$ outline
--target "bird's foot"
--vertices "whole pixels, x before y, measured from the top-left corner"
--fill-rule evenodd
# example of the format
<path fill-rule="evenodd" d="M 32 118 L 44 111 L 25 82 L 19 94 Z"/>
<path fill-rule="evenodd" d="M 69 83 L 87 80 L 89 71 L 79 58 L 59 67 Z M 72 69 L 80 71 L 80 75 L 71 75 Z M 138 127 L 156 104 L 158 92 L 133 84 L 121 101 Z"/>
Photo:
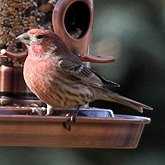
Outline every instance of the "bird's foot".
<path fill-rule="evenodd" d="M 76 109 L 76 110 L 66 115 L 67 116 L 71 117 L 65 122 L 63 122 L 63 126 L 66 130 L 71 131 L 71 126 L 76 123 L 76 119 L 78 112 L 79 109 Z"/>

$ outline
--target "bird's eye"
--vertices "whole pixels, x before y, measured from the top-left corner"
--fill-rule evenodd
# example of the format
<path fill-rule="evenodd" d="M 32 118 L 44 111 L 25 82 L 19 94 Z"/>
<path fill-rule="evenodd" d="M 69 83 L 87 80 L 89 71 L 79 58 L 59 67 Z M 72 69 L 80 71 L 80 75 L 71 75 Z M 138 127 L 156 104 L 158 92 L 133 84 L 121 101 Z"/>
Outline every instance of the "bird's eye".
<path fill-rule="evenodd" d="M 37 35 L 36 38 L 39 39 L 43 39 L 43 35 Z"/>

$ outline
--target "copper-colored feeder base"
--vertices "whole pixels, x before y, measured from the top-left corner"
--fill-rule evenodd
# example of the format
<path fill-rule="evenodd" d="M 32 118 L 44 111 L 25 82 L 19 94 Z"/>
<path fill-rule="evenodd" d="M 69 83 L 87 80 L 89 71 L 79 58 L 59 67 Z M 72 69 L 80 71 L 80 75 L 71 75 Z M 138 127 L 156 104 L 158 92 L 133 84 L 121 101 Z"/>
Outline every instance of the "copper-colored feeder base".
<path fill-rule="evenodd" d="M 66 130 L 63 126 L 63 122 L 67 121 L 69 117 L 63 116 L 47 116 L 29 115 L 25 115 L 31 111 L 31 107 L 27 108 L 23 107 L 21 108 L 3 107 L 3 105 L 0 109 L 0 146 L 18 146 L 53 147 L 57 147 L 80 148 L 119 148 L 123 149 L 128 148 L 137 148 L 143 129 L 145 125 L 150 123 L 150 119 L 145 117 L 134 116 L 124 115 L 116 115 L 113 117 L 83 117 L 78 116 L 75 124 L 72 125 L 71 131 Z"/>

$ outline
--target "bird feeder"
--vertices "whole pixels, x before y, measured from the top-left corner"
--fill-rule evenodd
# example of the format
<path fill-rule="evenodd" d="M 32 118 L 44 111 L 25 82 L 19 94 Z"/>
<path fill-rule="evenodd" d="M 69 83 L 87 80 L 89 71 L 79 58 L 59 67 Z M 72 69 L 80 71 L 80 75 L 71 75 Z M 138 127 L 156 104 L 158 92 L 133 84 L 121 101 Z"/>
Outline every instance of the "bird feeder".
<path fill-rule="evenodd" d="M 73 53 L 79 55 L 80 59 L 85 62 L 95 62 L 102 63 L 115 61 L 113 57 L 98 57 L 90 55 L 90 45 L 92 34 L 94 17 L 93 8 L 93 0 L 63 0 L 53 1 L 49 0 L 46 4 L 41 1 L 36 1 L 31 4 L 32 1 L 23 4 L 13 1 L 2 1 L 0 0 L 1 6 L 8 6 L 5 10 L 3 9 L 0 20 L 3 23 L 0 28 L 6 32 L 5 35 L 0 35 L 1 46 L 0 67 L 0 100 L 1 104 L 0 109 L 0 146 L 39 146 L 46 147 L 95 148 L 136 148 L 138 144 L 145 125 L 150 123 L 150 118 L 135 116 L 114 114 L 111 110 L 95 108 L 90 107 L 81 109 L 76 119 L 76 123 L 73 124 L 70 131 L 64 129 L 63 125 L 69 118 L 66 114 L 73 111 L 73 109 L 68 110 L 64 109 L 56 109 L 56 111 L 60 113 L 49 116 L 41 116 L 33 114 L 34 105 L 38 105 L 37 109 L 42 109 L 43 103 L 30 91 L 23 80 L 22 71 L 23 63 L 27 55 L 27 52 L 25 48 L 14 40 L 13 30 L 17 31 L 14 33 L 22 33 L 31 28 L 39 28 L 52 29 L 58 35 L 59 35 Z M 25 17 L 13 22 L 6 18 L 13 18 L 12 16 L 18 17 L 18 12 L 26 12 Z M 21 30 L 22 25 L 29 26 Z"/>
<path fill-rule="evenodd" d="M 62 37 L 62 38 L 73 52 L 79 55 L 82 61 L 97 62 L 102 63 L 115 61 L 114 57 L 104 58 L 106 57 L 97 57 L 89 56 L 87 52 L 89 45 L 92 33 L 93 19 L 93 6 L 92 1 L 65 1 L 61 0 L 57 2 L 54 0 L 50 0 L 46 3 L 42 1 L 19 2 L 10 0 L 0 0 L 1 7 L 2 13 L 1 11 L 0 21 L 2 22 L 0 26 L 2 33 L 0 33 L 0 47 L 1 51 L 0 62 L 0 101 L 1 105 L 25 105 L 36 104 L 41 106 L 43 104 L 29 89 L 26 85 L 22 76 L 22 71 L 23 63 L 27 55 L 26 47 L 14 39 L 20 34 L 25 32 L 30 29 L 35 28 L 42 28 L 52 30 L 54 29 L 56 33 Z M 52 11 L 54 7 L 53 16 L 52 18 Z M 82 19 L 85 21 L 81 23 Z"/>

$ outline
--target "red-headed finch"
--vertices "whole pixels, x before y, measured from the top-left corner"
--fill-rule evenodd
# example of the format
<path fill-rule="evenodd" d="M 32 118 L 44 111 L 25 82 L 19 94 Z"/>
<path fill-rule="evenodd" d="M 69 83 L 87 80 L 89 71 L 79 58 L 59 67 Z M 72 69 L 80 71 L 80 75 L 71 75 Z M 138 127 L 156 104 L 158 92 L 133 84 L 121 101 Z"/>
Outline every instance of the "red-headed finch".
<path fill-rule="evenodd" d="M 64 43 L 55 33 L 48 30 L 32 29 L 16 38 L 26 45 L 28 49 L 28 55 L 25 61 L 24 66 L 24 78 L 27 85 L 35 95 L 48 105 L 47 112 L 47 116 L 53 112 L 51 107 L 64 108 L 75 108 L 86 104 L 95 100 L 106 100 L 115 102 L 129 107 L 141 112 L 145 109 L 152 110 L 152 108 L 148 106 L 125 97 L 111 91 L 104 86 L 105 79 L 102 78 L 90 69 L 85 66 L 78 57 L 70 51 Z"/>

